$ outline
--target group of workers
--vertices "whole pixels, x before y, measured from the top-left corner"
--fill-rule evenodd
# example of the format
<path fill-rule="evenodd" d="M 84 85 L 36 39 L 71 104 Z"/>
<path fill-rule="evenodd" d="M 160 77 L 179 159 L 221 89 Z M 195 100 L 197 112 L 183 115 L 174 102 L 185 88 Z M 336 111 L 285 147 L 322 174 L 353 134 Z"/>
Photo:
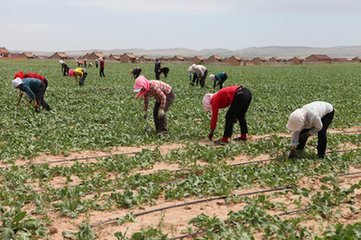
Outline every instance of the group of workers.
<path fill-rule="evenodd" d="M 213 142 L 218 145 L 224 145 L 230 142 L 233 132 L 233 125 L 238 121 L 240 128 L 240 135 L 233 139 L 235 141 L 247 141 L 248 127 L 246 119 L 246 114 L 252 100 L 252 94 L 249 89 L 241 85 L 223 87 L 223 84 L 228 77 L 227 72 L 220 72 L 215 74 L 210 74 L 209 79 L 214 82 L 213 87 L 214 91 L 218 86 L 220 91 L 205 94 L 202 100 L 204 110 L 211 113 L 210 128 L 208 139 L 212 141 L 217 123 L 219 110 L 228 107 L 225 117 L 225 123 L 223 137 Z M 318 141 L 317 152 L 319 159 L 325 156 L 327 141 L 326 132 L 334 117 L 334 111 L 333 107 L 330 103 L 319 101 L 315 101 L 300 108 L 291 113 L 286 126 L 291 134 L 291 145 L 288 157 L 293 158 L 297 156 L 299 152 L 304 150 L 308 137 L 318 134 Z M 131 71 L 135 80 L 133 88 L 137 98 L 143 99 L 144 103 L 144 119 L 148 119 L 148 108 L 150 96 L 156 100 L 153 109 L 153 116 L 156 133 L 159 135 L 164 135 L 168 133 L 167 120 L 166 115 L 175 98 L 173 88 L 168 84 L 159 80 L 147 80 L 141 73 L 141 68 L 137 67 Z M 45 100 L 44 95 L 48 85 L 48 81 L 45 77 L 35 73 L 27 73 L 19 72 L 14 75 L 12 83 L 13 87 L 19 89 L 21 94 L 18 103 L 22 95 L 26 94 L 33 105 L 36 112 L 40 112 L 40 106 L 50 112 L 51 108 Z M 189 78 L 192 85 L 199 83 L 201 87 L 204 87 L 208 71 L 205 66 L 193 64 L 188 69 Z M 87 75 L 86 69 L 81 67 L 74 69 L 68 69 L 68 76 L 74 76 L 81 86 L 83 86 Z M 156 78 L 159 78 L 160 61 L 156 61 L 155 72 Z M 67 68 L 62 62 L 62 69 Z"/>

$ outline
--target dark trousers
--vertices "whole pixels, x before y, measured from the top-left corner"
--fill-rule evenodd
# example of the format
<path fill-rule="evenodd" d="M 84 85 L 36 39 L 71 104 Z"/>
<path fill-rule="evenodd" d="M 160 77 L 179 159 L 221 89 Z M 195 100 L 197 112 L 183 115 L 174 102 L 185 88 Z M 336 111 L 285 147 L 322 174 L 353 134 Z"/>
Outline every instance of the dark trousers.
<path fill-rule="evenodd" d="M 161 118 L 158 117 L 158 114 L 161 102 L 156 101 L 153 109 L 153 115 L 156 131 L 157 133 L 166 132 L 168 131 L 167 126 L 166 113 L 173 102 L 174 100 L 174 94 L 172 90 L 166 97 L 166 102 L 164 110 L 165 113 L 163 117 Z"/>
<path fill-rule="evenodd" d="M 100 68 L 100 72 L 99 70 L 100 77 L 105 77 L 104 70 L 104 68 Z"/>
<path fill-rule="evenodd" d="M 194 73 L 193 76 L 192 83 L 193 87 L 196 82 L 196 86 L 198 86 L 199 80 L 198 76 L 196 76 L 198 75 Z"/>
<path fill-rule="evenodd" d="M 69 68 L 66 64 L 63 69 L 63 76 L 67 76 L 68 74 Z"/>
<path fill-rule="evenodd" d="M 79 79 L 79 86 L 83 86 L 85 82 L 86 78 L 88 74 L 86 71 L 84 74 L 83 72 L 83 76 Z"/>
<path fill-rule="evenodd" d="M 334 115 L 334 109 L 333 111 L 327 114 L 322 118 L 321 119 L 323 125 L 322 129 L 318 132 L 318 136 L 317 153 L 319 157 L 324 157 L 325 155 L 326 148 L 327 144 L 327 137 L 326 132 L 333 119 Z M 299 143 L 296 148 L 298 150 L 303 150 L 308 139 L 307 132 L 311 129 L 304 129 L 300 132 Z"/>
<path fill-rule="evenodd" d="M 155 78 L 156 80 L 160 80 L 160 74 L 161 74 L 160 70 L 156 70 L 155 73 Z"/>
<path fill-rule="evenodd" d="M 208 72 L 208 70 L 206 70 L 203 75 L 200 79 L 200 86 L 203 87 L 205 86 L 206 79 Z"/>
<path fill-rule="evenodd" d="M 235 121 L 233 120 L 238 120 L 240 127 L 241 133 L 244 134 L 248 133 L 248 129 L 247 122 L 245 116 L 246 113 L 248 109 L 252 99 L 252 95 L 250 91 L 250 90 L 241 86 L 237 90 L 234 97 L 233 101 L 230 106 L 227 112 L 225 117 L 226 121 L 225 126 L 223 137 L 231 137 L 233 132 L 233 125 Z"/>
<path fill-rule="evenodd" d="M 44 82 L 43 80 L 39 88 L 35 91 L 34 92 L 37 104 L 40 106 L 41 106 L 47 110 L 48 111 L 52 110 L 51 109 L 47 102 L 45 101 L 44 96 L 45 92 L 47 88 L 47 80 Z"/>

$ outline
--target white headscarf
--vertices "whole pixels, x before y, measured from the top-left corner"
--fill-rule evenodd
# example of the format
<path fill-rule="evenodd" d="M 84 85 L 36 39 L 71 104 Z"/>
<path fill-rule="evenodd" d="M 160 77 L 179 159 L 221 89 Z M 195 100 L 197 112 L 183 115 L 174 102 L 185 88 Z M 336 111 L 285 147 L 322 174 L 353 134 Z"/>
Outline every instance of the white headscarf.
<path fill-rule="evenodd" d="M 206 93 L 208 94 L 204 94 L 206 95 L 204 96 L 202 101 L 204 109 L 207 112 L 211 112 L 212 108 L 211 104 L 211 100 L 214 94 L 210 93 Z"/>
<path fill-rule="evenodd" d="M 296 110 L 290 114 L 287 125 L 286 126 L 288 130 L 293 132 L 302 130 L 302 129 L 304 125 L 306 114 L 306 110 L 301 108 Z"/>
<path fill-rule="evenodd" d="M 215 75 L 214 74 L 210 74 L 209 78 L 211 79 L 209 80 L 215 81 Z"/>
<path fill-rule="evenodd" d="M 12 85 L 15 89 L 16 88 L 21 84 L 23 83 L 21 78 L 18 77 L 13 80 L 12 81 Z"/>

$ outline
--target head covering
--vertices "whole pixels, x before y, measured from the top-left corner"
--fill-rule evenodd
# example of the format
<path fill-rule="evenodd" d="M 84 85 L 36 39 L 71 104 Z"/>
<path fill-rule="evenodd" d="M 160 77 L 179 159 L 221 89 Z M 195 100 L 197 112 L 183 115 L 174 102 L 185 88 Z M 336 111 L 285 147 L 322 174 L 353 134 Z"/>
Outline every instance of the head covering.
<path fill-rule="evenodd" d="M 14 74 L 14 79 L 19 78 L 23 79 L 24 77 L 24 73 L 21 71 L 18 72 Z"/>
<path fill-rule="evenodd" d="M 295 131 L 299 131 L 303 128 L 306 115 L 306 110 L 301 108 L 297 109 L 293 112 L 290 114 L 287 125 L 286 126 L 288 130 L 293 132 Z"/>
<path fill-rule="evenodd" d="M 68 72 L 68 76 L 74 76 L 74 70 L 72 69 L 71 68 Z"/>
<path fill-rule="evenodd" d="M 12 81 L 12 85 L 15 89 L 16 88 L 23 83 L 21 78 L 18 77 L 13 80 Z"/>
<path fill-rule="evenodd" d="M 138 93 L 137 94 L 136 97 L 140 97 L 138 98 L 144 97 L 144 96 L 150 88 L 149 80 L 148 80 L 142 75 L 135 80 L 135 83 L 133 87 L 133 91 Z"/>
<path fill-rule="evenodd" d="M 207 112 L 211 112 L 212 108 L 211 104 L 211 100 L 214 94 L 210 93 L 206 93 L 208 94 L 204 94 L 206 95 L 204 96 L 202 101 L 204 109 Z"/>
<path fill-rule="evenodd" d="M 209 78 L 211 79 L 209 80 L 215 81 L 216 79 L 215 80 L 215 75 L 214 74 L 210 74 Z"/>

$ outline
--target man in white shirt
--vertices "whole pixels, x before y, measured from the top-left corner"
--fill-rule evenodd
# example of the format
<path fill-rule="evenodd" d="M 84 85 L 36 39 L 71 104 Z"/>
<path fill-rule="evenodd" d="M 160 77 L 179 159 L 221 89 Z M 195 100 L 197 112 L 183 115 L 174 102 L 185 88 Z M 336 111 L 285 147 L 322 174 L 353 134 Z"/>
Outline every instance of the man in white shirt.
<path fill-rule="evenodd" d="M 294 158 L 296 155 L 296 150 L 303 150 L 307 141 L 308 137 L 316 134 L 317 132 L 318 138 L 317 153 L 319 158 L 324 158 L 327 144 L 327 139 L 326 132 L 333 119 L 334 115 L 334 111 L 333 106 L 329 103 L 320 101 L 316 101 L 308 104 L 296 110 L 290 114 L 286 127 L 291 133 L 291 150 L 288 158 Z"/>

